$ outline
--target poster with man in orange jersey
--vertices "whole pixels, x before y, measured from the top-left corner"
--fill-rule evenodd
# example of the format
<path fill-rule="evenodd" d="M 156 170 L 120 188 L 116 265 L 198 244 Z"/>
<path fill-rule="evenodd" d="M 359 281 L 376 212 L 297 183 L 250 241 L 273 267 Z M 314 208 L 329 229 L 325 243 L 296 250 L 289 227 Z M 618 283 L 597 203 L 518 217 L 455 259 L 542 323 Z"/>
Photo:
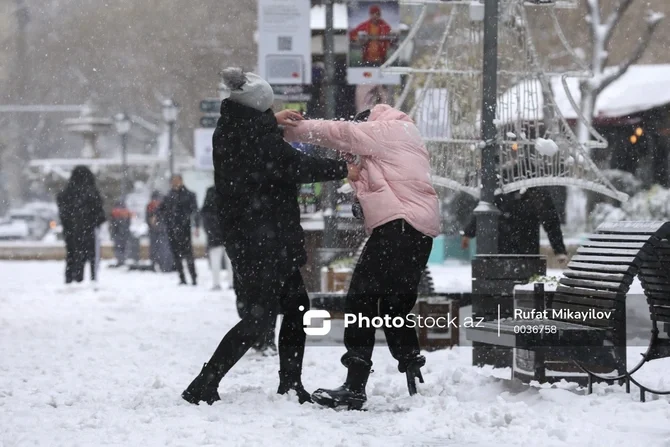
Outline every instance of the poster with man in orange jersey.
<path fill-rule="evenodd" d="M 361 1 L 348 3 L 348 28 L 349 44 L 348 67 L 348 82 L 355 85 L 368 84 L 400 84 L 400 75 L 383 73 L 380 68 L 396 50 L 400 42 L 400 10 L 398 1 Z"/>

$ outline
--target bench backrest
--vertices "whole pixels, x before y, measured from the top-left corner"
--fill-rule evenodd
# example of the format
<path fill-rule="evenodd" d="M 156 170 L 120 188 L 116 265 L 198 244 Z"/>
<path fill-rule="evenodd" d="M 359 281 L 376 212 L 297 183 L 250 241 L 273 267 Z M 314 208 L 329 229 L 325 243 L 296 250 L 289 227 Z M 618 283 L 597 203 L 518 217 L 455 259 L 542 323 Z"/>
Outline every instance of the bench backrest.
<path fill-rule="evenodd" d="M 639 277 L 649 306 L 653 328 L 657 329 L 657 322 L 670 322 L 670 227 L 670 222 L 618 222 L 602 224 L 577 251 L 560 281 L 553 299 L 553 309 L 567 311 L 561 316 L 554 315 L 554 319 L 610 329 L 615 346 L 625 346 L 626 296 L 635 277 Z M 611 312 L 610 318 L 603 318 L 602 312 Z"/>

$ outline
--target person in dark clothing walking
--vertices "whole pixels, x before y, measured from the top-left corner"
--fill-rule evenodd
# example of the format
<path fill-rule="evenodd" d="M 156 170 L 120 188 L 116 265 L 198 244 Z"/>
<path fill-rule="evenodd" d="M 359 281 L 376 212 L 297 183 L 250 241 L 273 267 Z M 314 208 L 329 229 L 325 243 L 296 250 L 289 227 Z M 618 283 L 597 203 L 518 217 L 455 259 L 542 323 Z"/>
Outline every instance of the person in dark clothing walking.
<path fill-rule="evenodd" d="M 117 261 L 116 267 L 120 267 L 124 265 L 126 260 L 126 252 L 128 243 L 131 235 L 130 230 L 132 214 L 127 208 L 123 201 L 118 201 L 112 210 L 109 222 L 109 227 L 110 235 L 114 243 L 114 250 Z"/>
<path fill-rule="evenodd" d="M 74 282 L 82 282 L 84 277 L 84 269 L 86 262 L 90 262 L 91 268 L 91 281 L 97 281 L 97 250 L 96 231 L 99 226 L 106 221 L 102 199 L 97 187 L 93 173 L 86 166 L 77 166 L 73 170 L 68 184 L 64 190 L 57 195 L 57 202 L 66 248 L 66 259 L 65 282 L 68 284 Z"/>
<path fill-rule="evenodd" d="M 217 391 L 220 381 L 256 341 L 265 335 L 270 322 L 276 321 L 278 306 L 284 314 L 279 338 L 280 378 L 278 393 L 285 394 L 294 389 L 301 404 L 310 401 L 310 395 L 303 387 L 301 377 L 306 336 L 303 326 L 303 316 L 309 308 L 309 300 L 299 268 L 307 262 L 298 198 L 299 184 L 344 179 L 349 172 L 346 162 L 312 157 L 300 153 L 284 140 L 279 124 L 291 126 L 295 112 L 283 111 L 275 115 L 270 108 L 274 100 L 272 87 L 257 75 L 230 68 L 222 73 L 228 96 L 221 104 L 221 114 L 213 138 L 213 153 L 216 189 L 219 195 L 220 213 L 224 244 L 232 263 L 239 289 L 246 294 L 250 311 L 224 337 L 209 361 L 181 396 L 195 405 L 202 401 L 210 404 L 220 399 Z M 351 175 L 355 176 L 358 170 L 353 166 Z"/>
<path fill-rule="evenodd" d="M 175 262 L 175 266 L 179 274 L 181 285 L 187 284 L 182 261 L 186 260 L 193 285 L 197 285 L 197 275 L 195 267 L 192 245 L 191 231 L 192 219 L 195 224 L 195 233 L 197 238 L 199 233 L 200 223 L 196 195 L 185 187 L 181 175 L 173 175 L 171 179 L 172 189 L 160 204 L 157 211 L 158 219 L 164 222 L 166 226 L 170 248 Z"/>
<path fill-rule="evenodd" d="M 499 217 L 498 254 L 522 254 L 537 255 L 540 251 L 540 224 L 545 229 L 554 253 L 558 256 L 558 262 L 562 265 L 567 264 L 567 254 L 563 239 L 559 215 L 549 191 L 541 187 L 532 187 L 523 192 L 519 191 L 497 195 L 494 204 L 501 212 Z M 463 232 L 462 248 L 467 249 L 469 245 L 469 240 L 476 236 L 476 220 L 474 216 Z"/>

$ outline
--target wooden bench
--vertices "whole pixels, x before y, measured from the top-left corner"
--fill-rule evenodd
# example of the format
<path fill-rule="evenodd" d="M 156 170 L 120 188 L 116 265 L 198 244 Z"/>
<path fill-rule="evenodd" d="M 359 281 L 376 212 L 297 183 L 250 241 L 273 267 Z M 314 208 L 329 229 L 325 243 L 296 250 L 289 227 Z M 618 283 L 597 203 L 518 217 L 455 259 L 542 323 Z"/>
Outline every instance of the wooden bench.
<path fill-rule="evenodd" d="M 632 376 L 648 361 L 670 356 L 670 340 L 659 329 L 659 325 L 670 325 L 670 222 L 618 222 L 602 224 L 579 249 L 568 265 L 552 298 L 547 300 L 542 290 L 536 290 L 535 310 L 542 311 L 546 307 L 551 318 L 530 320 L 510 319 L 486 323 L 466 331 L 468 339 L 498 346 L 512 347 L 534 352 L 536 356 L 532 366 L 538 371 L 537 378 L 541 378 L 547 356 L 569 358 L 587 375 L 588 393 L 592 391 L 593 380 L 611 383 L 624 382 L 629 392 L 631 382 L 640 388 L 640 400 L 645 401 L 645 393 L 670 395 L 670 391 L 653 390 L 637 382 Z M 643 296 L 627 296 L 630 286 L 636 276 L 640 279 L 650 311 L 651 329 L 649 346 L 638 365 L 629 371 L 626 366 L 626 299 L 641 299 Z M 555 328 L 550 334 L 533 330 L 520 331 L 519 327 L 533 326 Z"/>

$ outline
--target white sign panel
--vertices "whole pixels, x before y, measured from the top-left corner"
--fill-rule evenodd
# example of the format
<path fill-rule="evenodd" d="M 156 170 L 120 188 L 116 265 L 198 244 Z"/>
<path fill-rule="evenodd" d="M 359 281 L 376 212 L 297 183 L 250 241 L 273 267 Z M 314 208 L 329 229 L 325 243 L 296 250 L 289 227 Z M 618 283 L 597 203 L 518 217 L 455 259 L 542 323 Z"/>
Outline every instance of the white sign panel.
<path fill-rule="evenodd" d="M 394 74 L 383 74 L 380 68 L 397 49 L 400 42 L 400 10 L 398 1 L 393 0 L 375 1 L 362 1 L 348 3 L 348 30 L 349 44 L 347 77 L 349 84 L 357 85 L 364 84 L 374 84 L 397 85 L 401 83 L 400 75 Z"/>
<path fill-rule="evenodd" d="M 258 74 L 273 85 L 306 85 L 312 83 L 311 74 L 311 31 L 310 27 L 311 13 L 311 0 L 258 0 Z"/>
<path fill-rule="evenodd" d="M 195 168 L 201 170 L 213 170 L 212 139 L 215 128 L 198 128 L 194 130 L 194 148 Z"/>

